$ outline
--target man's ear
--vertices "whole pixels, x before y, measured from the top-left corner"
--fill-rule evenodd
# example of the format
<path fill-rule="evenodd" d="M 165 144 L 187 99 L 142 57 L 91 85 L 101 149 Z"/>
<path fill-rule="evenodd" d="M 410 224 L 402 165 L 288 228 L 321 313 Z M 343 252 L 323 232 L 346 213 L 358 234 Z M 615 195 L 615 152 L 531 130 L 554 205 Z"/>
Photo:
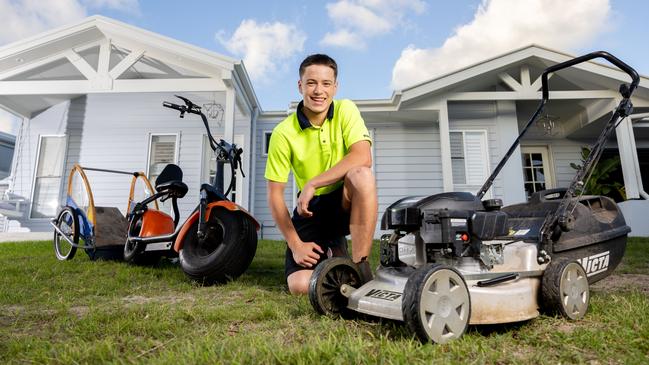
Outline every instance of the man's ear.
<path fill-rule="evenodd" d="M 298 90 L 301 95 L 303 95 L 302 87 L 302 83 L 301 80 L 302 79 L 298 80 Z"/>

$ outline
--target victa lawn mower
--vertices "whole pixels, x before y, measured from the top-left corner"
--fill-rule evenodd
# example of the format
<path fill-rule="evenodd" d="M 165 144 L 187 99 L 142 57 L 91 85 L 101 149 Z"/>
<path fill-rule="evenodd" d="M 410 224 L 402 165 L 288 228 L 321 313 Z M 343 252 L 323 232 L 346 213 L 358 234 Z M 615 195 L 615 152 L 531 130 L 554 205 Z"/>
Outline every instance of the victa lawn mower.
<path fill-rule="evenodd" d="M 583 318 L 589 306 L 589 285 L 610 275 L 622 259 L 630 230 L 615 202 L 609 197 L 586 195 L 584 187 L 605 146 L 606 141 L 620 121 L 632 112 L 630 97 L 639 84 L 639 77 L 635 70 L 606 52 L 595 52 L 546 68 L 542 74 L 542 99 L 538 108 L 480 190 L 475 195 L 468 192 L 449 192 L 423 197 L 406 197 L 389 206 L 382 217 L 381 228 L 393 232 L 382 236 L 380 246 L 380 263 L 373 280 L 363 283 L 357 267 L 349 258 L 334 258 L 326 260 L 315 269 L 310 283 L 309 298 L 316 311 L 322 314 L 333 314 L 351 311 L 405 322 L 418 338 L 424 342 L 444 343 L 462 336 L 469 324 L 495 324 L 523 321 L 539 316 L 539 310 L 559 314 L 574 320 Z M 548 75 L 594 58 L 603 58 L 631 76 L 632 83 L 620 85 L 621 100 L 593 146 L 589 155 L 567 188 L 535 192 L 527 202 L 503 207 L 500 199 L 482 199 L 485 195 L 529 128 L 540 116 L 549 98 Z"/>

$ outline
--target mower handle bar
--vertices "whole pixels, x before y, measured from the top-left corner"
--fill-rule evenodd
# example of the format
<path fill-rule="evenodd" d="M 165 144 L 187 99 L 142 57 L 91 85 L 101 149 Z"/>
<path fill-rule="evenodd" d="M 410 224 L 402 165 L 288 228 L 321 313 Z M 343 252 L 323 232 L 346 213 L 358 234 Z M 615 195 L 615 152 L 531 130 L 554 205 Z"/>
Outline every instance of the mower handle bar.
<path fill-rule="evenodd" d="M 583 62 L 598 58 L 603 58 L 630 76 L 632 80 L 629 87 L 621 86 L 620 91 L 623 97 L 629 98 L 639 84 L 640 78 L 637 72 L 633 68 L 609 53 L 604 51 L 596 51 L 546 68 L 542 74 L 542 94 L 544 100 L 548 100 L 549 96 L 548 81 L 548 75 L 559 70 L 567 68 Z"/>
<path fill-rule="evenodd" d="M 495 169 L 476 194 L 477 198 L 481 199 L 491 187 L 495 179 L 517 147 L 520 143 L 520 141 L 530 127 L 540 116 L 545 106 L 549 99 L 548 78 L 548 74 L 597 58 L 603 58 L 619 68 L 630 76 L 632 80 L 630 86 L 622 84 L 619 90 L 624 99 L 629 99 L 632 94 L 639 84 L 640 79 L 638 74 L 633 68 L 609 53 L 604 51 L 596 51 L 546 68 L 541 75 L 542 83 L 542 99 L 535 113 L 534 113 Z"/>

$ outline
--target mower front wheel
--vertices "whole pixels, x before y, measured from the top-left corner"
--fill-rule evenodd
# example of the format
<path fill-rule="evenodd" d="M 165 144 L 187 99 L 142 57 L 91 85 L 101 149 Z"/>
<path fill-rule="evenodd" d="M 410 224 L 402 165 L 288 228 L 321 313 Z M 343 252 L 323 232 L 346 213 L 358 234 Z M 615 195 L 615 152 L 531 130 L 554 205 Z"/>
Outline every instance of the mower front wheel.
<path fill-rule="evenodd" d="M 357 288 L 362 285 L 361 274 L 357 266 L 350 258 L 344 257 L 332 257 L 321 262 L 313 272 L 309 283 L 308 296 L 313 307 L 319 314 L 332 316 L 342 314 L 347 308 L 348 298 L 343 295 L 340 290 L 343 284 Z"/>
<path fill-rule="evenodd" d="M 567 318 L 573 320 L 578 320 L 584 317 L 588 309 L 590 297 L 588 279 L 584 268 L 576 261 L 565 258 L 558 258 L 550 262 L 543 274 L 541 286 L 541 304 L 543 308 L 547 313 L 552 314 L 558 313 Z"/>
<path fill-rule="evenodd" d="M 402 311 L 404 320 L 410 328 L 422 342 L 444 343 L 460 337 L 465 333 L 470 319 L 471 305 L 469 292 L 465 281 L 460 273 L 456 269 L 442 265 L 428 265 L 418 269 L 409 277 L 404 290 L 404 295 L 402 303 Z"/>

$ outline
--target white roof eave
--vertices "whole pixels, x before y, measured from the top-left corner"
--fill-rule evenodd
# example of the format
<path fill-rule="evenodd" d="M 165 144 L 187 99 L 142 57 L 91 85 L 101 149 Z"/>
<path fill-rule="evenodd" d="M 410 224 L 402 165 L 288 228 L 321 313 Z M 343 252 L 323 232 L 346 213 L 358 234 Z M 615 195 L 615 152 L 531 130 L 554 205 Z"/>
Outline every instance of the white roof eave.
<path fill-rule="evenodd" d="M 474 77 L 496 70 L 508 67 L 518 62 L 534 57 L 550 62 L 554 64 L 567 61 L 576 57 L 575 56 L 540 46 L 532 44 L 463 68 L 437 77 L 433 79 L 405 88 L 400 92 L 403 94 L 402 102 L 409 101 L 420 98 L 425 95 L 433 95 L 442 92 L 451 87 Z M 624 82 L 629 82 L 629 76 L 624 72 L 613 66 L 596 62 L 592 60 L 573 66 L 573 67 Z M 643 85 L 649 85 L 649 80 L 645 77 L 641 77 L 640 87 L 646 87 Z"/>

